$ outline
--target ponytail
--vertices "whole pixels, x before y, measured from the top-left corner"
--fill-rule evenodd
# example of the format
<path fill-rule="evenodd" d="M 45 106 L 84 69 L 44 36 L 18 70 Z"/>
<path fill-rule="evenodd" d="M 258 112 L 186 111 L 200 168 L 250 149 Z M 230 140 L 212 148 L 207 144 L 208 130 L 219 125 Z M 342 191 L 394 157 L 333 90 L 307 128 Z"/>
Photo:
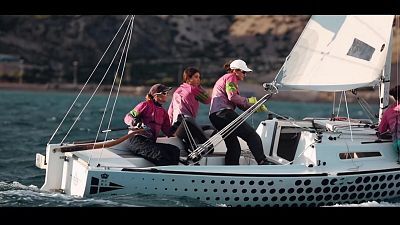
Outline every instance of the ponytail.
<path fill-rule="evenodd" d="M 233 71 L 230 67 L 230 63 L 233 61 L 231 60 L 227 62 L 226 62 L 223 67 L 224 67 L 225 70 L 229 73 L 231 73 Z"/>

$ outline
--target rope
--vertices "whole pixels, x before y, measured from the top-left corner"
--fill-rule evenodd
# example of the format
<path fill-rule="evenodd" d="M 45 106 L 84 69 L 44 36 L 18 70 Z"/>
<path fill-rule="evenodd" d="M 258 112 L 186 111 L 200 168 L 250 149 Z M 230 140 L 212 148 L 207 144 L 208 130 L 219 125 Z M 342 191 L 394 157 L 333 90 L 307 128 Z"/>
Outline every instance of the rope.
<path fill-rule="evenodd" d="M 358 96 L 358 94 L 354 89 L 352 92 L 356 97 L 356 99 L 363 111 L 366 112 L 367 115 L 371 121 L 373 121 L 377 118 L 378 118 L 376 114 L 375 116 L 372 112 L 372 109 L 368 103 L 367 104 L 366 100 Z"/>
<path fill-rule="evenodd" d="M 125 35 L 121 42 L 125 41 L 125 43 L 116 71 L 114 78 L 108 97 L 107 102 L 104 109 L 101 121 L 98 128 L 97 135 L 95 140 L 97 140 L 97 138 L 100 132 L 103 121 L 103 117 L 104 118 L 107 111 L 109 100 L 111 96 L 114 86 L 116 80 L 118 76 L 118 71 L 119 71 L 122 60 L 122 58 L 124 58 L 124 62 L 122 68 L 121 75 L 116 93 L 116 95 L 111 112 L 108 123 L 107 128 L 109 130 L 110 126 L 114 112 L 117 99 L 119 94 L 121 83 L 123 79 L 128 53 L 129 48 L 131 39 L 132 38 L 133 26 L 135 16 L 131 16 L 131 18 L 127 28 L 129 31 L 128 37 L 125 40 Z M 99 164 L 99 160 L 102 158 L 103 149 L 108 136 L 108 131 L 105 135 L 104 140 L 104 144 L 103 144 L 97 164 Z M 89 164 L 92 156 L 92 153 L 89 158 Z M 93 148 L 94 150 L 94 145 Z"/>
<path fill-rule="evenodd" d="M 116 52 L 113 57 L 110 64 L 109 65 L 102 78 L 92 94 L 87 102 L 80 112 L 71 126 L 67 133 L 62 140 L 61 143 L 63 143 L 66 138 L 69 134 L 72 129 L 89 103 L 96 93 L 98 89 L 101 85 L 105 78 L 115 59 L 121 47 L 123 42 L 121 41 Z M 124 40 L 127 33 L 128 29 L 127 29 L 124 34 L 123 39 Z"/>
<path fill-rule="evenodd" d="M 396 83 L 398 86 L 399 82 L 399 45 L 400 41 L 398 44 L 397 42 L 396 55 L 396 60 L 397 58 L 396 67 Z M 396 145 L 398 158 L 397 162 L 400 163 L 400 151 L 399 147 L 397 143 L 397 135 L 398 135 L 397 131 L 398 127 L 399 113 L 397 113 L 396 116 L 396 137 Z M 399 33 L 400 29 L 399 30 L 400 24 L 399 20 L 400 18 L 397 14 L 396 17 L 396 28 L 397 33 Z M 396 96 L 397 94 L 396 102 L 397 106 L 399 104 L 398 99 L 399 99 L 398 92 L 397 90 Z M 399 34 L 397 34 L 398 37 Z"/>
<path fill-rule="evenodd" d="M 184 116 L 182 114 L 182 123 L 184 127 L 186 135 L 187 135 L 189 141 L 190 149 L 189 151 L 192 152 L 197 148 L 197 145 L 194 139 L 192 134 L 191 133 Z"/>
<path fill-rule="evenodd" d="M 346 95 L 345 91 L 343 91 L 344 95 L 345 103 L 346 106 L 347 116 L 349 124 L 350 131 L 351 141 L 353 141 L 352 128 L 350 119 L 348 107 Z"/>
<path fill-rule="evenodd" d="M 334 117 L 335 111 L 335 105 L 336 101 L 335 103 L 336 99 L 336 92 L 333 92 L 333 97 L 332 112 L 332 117 Z"/>
<path fill-rule="evenodd" d="M 338 106 L 338 109 L 336 117 L 338 117 L 340 112 L 341 102 L 342 102 L 343 92 L 341 92 L 340 98 Z"/>
<path fill-rule="evenodd" d="M 224 140 L 224 138 L 228 136 L 237 128 L 259 108 L 263 103 L 269 99 L 272 95 L 273 94 L 269 93 L 265 95 L 258 101 L 250 107 L 234 120 L 231 122 L 217 133 L 223 137 L 222 140 L 216 141 L 217 139 L 217 135 L 215 135 L 198 147 L 191 153 L 188 156 L 187 160 L 190 161 L 199 161 L 202 156 L 201 152 L 202 153 L 207 150 L 207 151 L 203 156 L 208 154 L 209 150 L 210 151 L 223 140 Z M 213 142 L 217 142 L 211 148 L 209 147 L 211 146 Z"/>
<path fill-rule="evenodd" d="M 117 36 L 119 32 L 125 23 L 126 19 L 127 21 L 128 16 L 127 15 L 116 33 L 108 46 L 98 62 L 95 67 L 91 73 L 89 77 L 80 91 L 73 102 L 68 110 L 64 116 L 62 120 L 52 135 L 47 144 L 47 146 L 51 142 L 61 126 L 75 104 L 77 100 L 88 83 L 102 60 L 112 44 Z M 63 141 L 65 138 L 64 136 L 64 138 Z M 63 142 L 62 140 L 61 143 Z M 78 116 L 77 118 L 79 118 Z"/>

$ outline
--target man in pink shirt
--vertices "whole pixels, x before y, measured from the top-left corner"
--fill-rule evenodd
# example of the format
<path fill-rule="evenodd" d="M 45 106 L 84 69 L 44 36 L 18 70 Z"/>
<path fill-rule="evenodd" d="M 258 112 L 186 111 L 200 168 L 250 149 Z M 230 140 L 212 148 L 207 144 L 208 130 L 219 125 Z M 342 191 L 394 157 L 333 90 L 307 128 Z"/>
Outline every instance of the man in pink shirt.
<path fill-rule="evenodd" d="M 393 96 L 396 101 L 387 108 L 383 114 L 379 125 L 379 133 L 382 134 L 388 132 L 390 132 L 392 136 L 393 144 L 393 149 L 398 152 L 400 148 L 400 105 L 398 99 L 399 99 L 400 91 L 400 86 L 393 87 L 389 92 L 390 95 Z"/>
<path fill-rule="evenodd" d="M 238 117 L 238 115 L 235 111 L 236 106 L 237 107 L 242 110 L 248 109 L 253 103 L 247 98 L 240 95 L 239 88 L 239 82 L 245 78 L 247 73 L 252 71 L 243 60 L 237 59 L 224 66 L 228 73 L 219 78 L 213 88 L 209 119 L 218 130 L 222 130 L 230 123 Z M 239 126 L 233 132 L 224 139 L 227 150 L 225 157 L 225 165 L 239 165 L 239 161 L 241 152 L 240 144 L 238 138 L 241 137 L 247 144 L 255 159 L 259 165 L 267 165 L 272 163 L 268 162 L 264 153 L 261 138 L 251 126 L 248 123 L 244 122 Z M 263 111 L 267 108 L 264 106 L 259 108 L 259 111 Z"/>
<path fill-rule="evenodd" d="M 211 100 L 210 96 L 207 93 L 201 86 L 201 75 L 199 70 L 192 67 L 187 67 L 183 73 L 183 82 L 174 93 L 172 99 L 168 112 L 169 117 L 172 128 L 172 132 L 175 132 L 175 136 L 181 138 L 187 146 L 190 152 L 194 150 L 198 144 L 204 143 L 207 139 L 201 127 L 198 126 L 195 120 L 199 107 L 199 102 L 206 104 L 210 104 Z M 182 122 L 183 118 L 185 120 L 188 130 L 185 130 L 185 128 Z M 189 139 L 190 135 L 192 136 L 194 140 Z M 188 131 L 191 133 L 188 135 Z"/>

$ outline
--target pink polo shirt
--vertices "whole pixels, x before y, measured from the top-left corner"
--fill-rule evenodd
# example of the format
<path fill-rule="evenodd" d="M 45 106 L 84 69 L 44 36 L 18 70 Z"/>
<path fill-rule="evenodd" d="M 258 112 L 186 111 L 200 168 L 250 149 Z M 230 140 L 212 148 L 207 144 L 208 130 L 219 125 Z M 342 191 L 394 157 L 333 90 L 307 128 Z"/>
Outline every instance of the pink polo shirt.
<path fill-rule="evenodd" d="M 237 107 L 243 110 L 247 109 L 251 106 L 248 102 L 246 97 L 240 96 L 239 89 L 238 85 L 239 81 L 234 73 L 228 73 L 219 78 L 213 88 L 211 104 L 210 109 L 210 114 L 221 110 L 222 109 L 230 109 L 234 110 Z"/>
<path fill-rule="evenodd" d="M 379 132 L 382 133 L 388 130 L 392 133 L 392 137 L 394 141 L 395 140 L 400 139 L 400 104 L 396 104 L 396 102 L 395 102 L 387 108 L 385 112 L 384 112 L 379 125 Z"/>
<path fill-rule="evenodd" d="M 127 125 L 130 125 L 133 119 L 127 115 L 131 114 L 141 118 L 143 124 L 147 126 L 151 129 L 152 137 L 154 140 L 158 137 L 161 130 L 162 130 L 164 134 L 168 136 L 172 136 L 172 133 L 170 131 L 171 123 L 170 125 L 168 114 L 166 110 L 162 106 L 158 106 L 154 104 L 153 100 L 148 100 L 138 104 L 134 109 L 125 116 L 124 121 Z"/>
<path fill-rule="evenodd" d="M 189 117 L 196 118 L 198 112 L 199 106 L 199 102 L 206 104 L 210 104 L 211 98 L 204 89 L 200 86 L 194 86 L 187 83 L 182 83 L 176 90 L 173 95 L 171 103 L 168 110 L 168 113 L 171 124 L 177 121 L 178 114 L 182 114 Z"/>

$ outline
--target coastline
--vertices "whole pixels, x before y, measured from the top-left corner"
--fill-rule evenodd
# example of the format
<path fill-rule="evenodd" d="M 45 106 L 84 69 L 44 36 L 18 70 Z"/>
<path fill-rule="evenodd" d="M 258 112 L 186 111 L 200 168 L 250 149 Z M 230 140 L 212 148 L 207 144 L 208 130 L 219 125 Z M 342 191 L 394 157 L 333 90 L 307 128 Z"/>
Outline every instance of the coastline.
<path fill-rule="evenodd" d="M 68 83 L 69 84 L 44 84 L 22 83 L 0 82 L 0 90 L 12 90 L 35 91 L 45 92 L 50 90 L 54 91 L 71 92 L 78 92 L 82 89 L 83 85 L 81 84 L 76 85 Z M 333 98 L 333 93 L 323 92 L 295 91 L 281 91 L 270 100 L 284 101 L 307 102 L 332 102 Z M 253 84 L 249 84 L 244 82 L 240 84 L 240 89 L 243 96 L 253 96 L 260 97 L 264 95 L 265 91 L 261 85 Z M 118 94 L 130 96 L 145 96 L 150 87 L 146 86 L 122 86 Z M 374 90 L 372 91 L 361 91 L 358 93 L 358 97 L 362 98 L 369 103 L 379 104 L 378 94 L 378 90 Z M 88 93 L 93 93 L 97 86 L 93 84 L 87 84 L 83 92 Z M 99 93 L 109 93 L 111 85 L 103 85 L 96 91 Z M 357 96 L 351 94 L 347 94 L 347 102 L 357 102 Z M 206 88 L 209 94 L 211 95 L 212 89 L 210 88 Z M 339 102 L 340 94 L 336 94 L 337 101 Z"/>
<path fill-rule="evenodd" d="M 83 88 L 82 84 L 73 85 L 75 84 L 60 84 L 52 83 L 54 84 L 49 83 L 45 84 L 23 83 L 0 82 L 0 90 L 4 89 L 5 90 L 11 90 L 34 91 L 38 91 L 42 92 L 51 90 L 55 91 L 70 92 L 79 92 Z M 120 87 L 120 94 L 127 95 L 144 95 L 147 93 L 148 87 L 144 86 L 130 86 L 126 87 Z M 91 84 L 87 84 L 83 92 L 88 93 L 92 93 L 96 89 L 97 85 Z M 111 85 L 103 85 L 96 91 L 99 93 L 107 93 L 110 91 Z"/>

